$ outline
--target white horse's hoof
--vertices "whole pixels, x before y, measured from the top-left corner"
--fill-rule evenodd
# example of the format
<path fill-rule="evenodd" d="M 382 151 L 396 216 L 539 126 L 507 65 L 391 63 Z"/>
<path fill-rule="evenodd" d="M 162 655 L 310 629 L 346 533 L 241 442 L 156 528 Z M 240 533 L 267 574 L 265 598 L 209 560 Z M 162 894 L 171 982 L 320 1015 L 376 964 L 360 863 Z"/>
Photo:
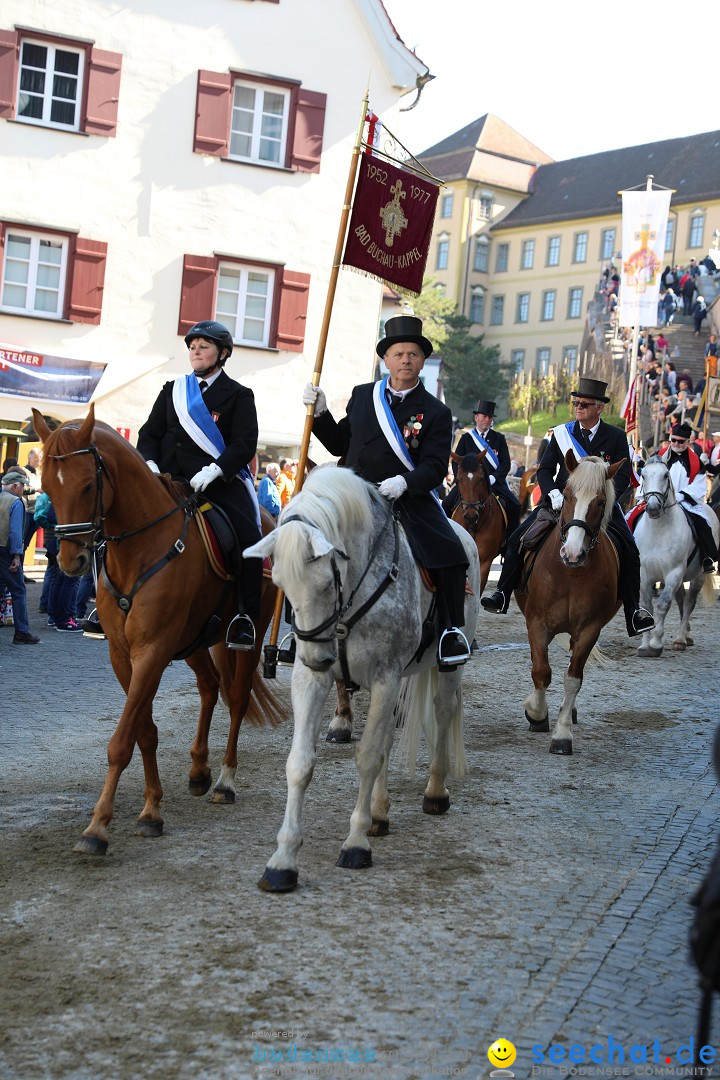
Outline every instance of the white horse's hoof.
<path fill-rule="evenodd" d="M 572 740 L 567 738 L 560 738 L 551 740 L 549 752 L 556 755 L 569 756 L 573 754 Z"/>
<path fill-rule="evenodd" d="M 278 869 L 266 867 L 263 875 L 258 883 L 258 887 L 262 890 L 268 892 L 282 893 L 291 891 L 296 888 L 298 879 L 298 871 L 289 869 Z"/>
<path fill-rule="evenodd" d="M 546 733 L 550 731 L 549 716 L 546 714 L 545 718 L 539 721 L 534 720 L 525 709 L 525 716 L 529 724 L 529 731 L 535 733 Z"/>
<path fill-rule="evenodd" d="M 339 857 L 336 863 L 336 866 L 349 869 L 363 869 L 372 866 L 372 853 L 370 849 L 366 849 L 359 847 L 352 848 L 342 849 Z"/>
<path fill-rule="evenodd" d="M 686 644 L 689 648 L 695 644 L 694 640 L 689 634 L 686 638 Z"/>
<path fill-rule="evenodd" d="M 674 641 L 672 646 L 673 650 L 678 651 L 685 651 L 687 647 L 686 643 L 684 641 L 677 639 L 679 640 Z"/>
<path fill-rule="evenodd" d="M 639 656 L 645 658 L 655 658 L 660 656 L 663 650 L 662 646 L 658 648 L 647 646 L 640 646 L 637 651 Z"/>

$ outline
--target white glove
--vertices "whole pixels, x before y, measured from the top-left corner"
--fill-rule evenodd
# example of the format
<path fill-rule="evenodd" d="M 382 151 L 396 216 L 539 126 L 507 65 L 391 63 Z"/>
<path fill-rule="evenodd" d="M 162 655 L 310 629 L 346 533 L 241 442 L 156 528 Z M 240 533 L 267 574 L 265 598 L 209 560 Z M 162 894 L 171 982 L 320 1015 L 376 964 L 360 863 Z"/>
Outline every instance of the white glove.
<path fill-rule="evenodd" d="M 157 465 L 154 460 L 148 460 L 146 463 L 149 469 L 155 474 L 160 475 L 161 471 Z"/>
<path fill-rule="evenodd" d="M 563 495 L 561 491 L 557 489 L 554 489 L 549 492 L 549 498 L 553 511 L 559 511 L 563 503 Z"/>
<path fill-rule="evenodd" d="M 326 396 L 322 390 L 318 387 L 313 386 L 312 383 L 307 383 L 303 392 L 303 401 L 304 405 L 314 405 L 314 415 L 318 416 L 327 411 L 327 405 Z"/>
<path fill-rule="evenodd" d="M 407 483 L 404 477 L 400 475 L 396 475 L 381 482 L 378 486 L 379 493 L 392 501 L 398 498 L 407 490 Z"/>
<path fill-rule="evenodd" d="M 704 452 L 700 454 L 700 460 L 704 465 L 708 464 L 710 460 L 708 456 L 705 452 Z"/>
<path fill-rule="evenodd" d="M 190 485 L 195 492 L 203 492 L 214 480 L 225 477 L 217 463 L 213 462 L 202 469 L 193 476 L 190 480 Z"/>
<path fill-rule="evenodd" d="M 489 477 L 489 482 L 490 486 L 494 485 L 496 481 L 496 479 L 494 475 L 490 474 Z"/>

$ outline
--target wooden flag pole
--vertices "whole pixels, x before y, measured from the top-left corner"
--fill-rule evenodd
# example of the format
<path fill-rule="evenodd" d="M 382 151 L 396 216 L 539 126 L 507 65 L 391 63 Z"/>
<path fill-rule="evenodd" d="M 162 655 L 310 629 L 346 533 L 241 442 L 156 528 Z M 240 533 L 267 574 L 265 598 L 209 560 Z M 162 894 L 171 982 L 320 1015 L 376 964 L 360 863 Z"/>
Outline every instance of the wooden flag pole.
<path fill-rule="evenodd" d="M 312 380 L 312 385 L 317 387 L 320 382 L 331 316 L 350 212 L 352 208 L 352 198 L 359 162 L 369 102 L 369 87 L 365 93 L 349 171 L 331 271 Z M 269 641 L 265 651 L 263 675 L 268 679 L 276 677 L 278 648 L 277 644 L 284 600 L 284 593 L 278 589 Z M 302 489 L 314 416 L 314 405 L 307 405 L 306 414 L 296 475 L 295 495 Z"/>

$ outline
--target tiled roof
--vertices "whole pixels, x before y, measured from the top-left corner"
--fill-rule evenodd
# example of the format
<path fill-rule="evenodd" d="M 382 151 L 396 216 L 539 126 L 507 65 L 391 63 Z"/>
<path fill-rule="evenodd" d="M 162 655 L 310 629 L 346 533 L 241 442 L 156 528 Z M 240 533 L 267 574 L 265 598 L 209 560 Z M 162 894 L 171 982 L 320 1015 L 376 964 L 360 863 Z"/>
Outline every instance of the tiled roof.
<path fill-rule="evenodd" d="M 477 153 L 516 163 L 534 165 L 553 161 L 550 157 L 493 114 L 488 113 L 418 155 L 419 159 L 432 172 L 446 180 L 454 180 L 462 178 L 478 179 Z"/>
<path fill-rule="evenodd" d="M 619 213 L 621 209 L 620 190 L 641 186 L 651 173 L 654 185 L 675 189 L 671 202 L 675 205 L 720 198 L 720 130 L 702 134 L 614 150 L 539 166 L 532 180 L 529 197 L 512 210 L 498 227 L 502 228 Z"/>

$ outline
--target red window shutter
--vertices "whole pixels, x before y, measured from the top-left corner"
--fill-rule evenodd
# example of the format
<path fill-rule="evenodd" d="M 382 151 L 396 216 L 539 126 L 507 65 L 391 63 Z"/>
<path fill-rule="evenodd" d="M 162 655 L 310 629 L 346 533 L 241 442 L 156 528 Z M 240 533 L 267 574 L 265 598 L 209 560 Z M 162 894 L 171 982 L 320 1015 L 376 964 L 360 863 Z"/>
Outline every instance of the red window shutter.
<path fill-rule="evenodd" d="M 10 31 L 0 30 L 0 117 L 14 119 L 16 112 L 16 93 L 17 75 L 19 60 L 19 33 Z"/>
<path fill-rule="evenodd" d="M 277 308 L 277 329 L 271 344 L 278 349 L 296 352 L 302 351 L 304 343 L 310 282 L 310 275 L 284 269 L 278 273 L 279 301 Z"/>
<path fill-rule="evenodd" d="M 90 134 L 97 134 L 107 136 L 115 136 L 117 131 L 117 120 L 122 58 L 122 54 L 101 50 L 93 47 L 90 53 L 88 67 L 87 97 L 83 130 Z"/>
<path fill-rule="evenodd" d="M 211 257 L 184 255 L 178 334 L 183 337 L 195 323 L 201 320 L 213 318 L 217 269 L 217 258 Z"/>
<path fill-rule="evenodd" d="M 327 95 L 299 87 L 297 93 L 291 151 L 289 164 L 292 169 L 305 172 L 319 172 L 321 158 Z"/>
<path fill-rule="evenodd" d="M 74 322 L 100 324 L 107 251 L 107 243 L 74 237 L 71 243 L 66 292 L 69 296 L 69 303 L 67 307 L 67 318 Z"/>
<path fill-rule="evenodd" d="M 195 129 L 193 148 L 194 152 L 227 157 L 229 148 L 232 76 L 228 73 L 217 73 L 205 70 L 199 70 L 198 75 Z"/>

